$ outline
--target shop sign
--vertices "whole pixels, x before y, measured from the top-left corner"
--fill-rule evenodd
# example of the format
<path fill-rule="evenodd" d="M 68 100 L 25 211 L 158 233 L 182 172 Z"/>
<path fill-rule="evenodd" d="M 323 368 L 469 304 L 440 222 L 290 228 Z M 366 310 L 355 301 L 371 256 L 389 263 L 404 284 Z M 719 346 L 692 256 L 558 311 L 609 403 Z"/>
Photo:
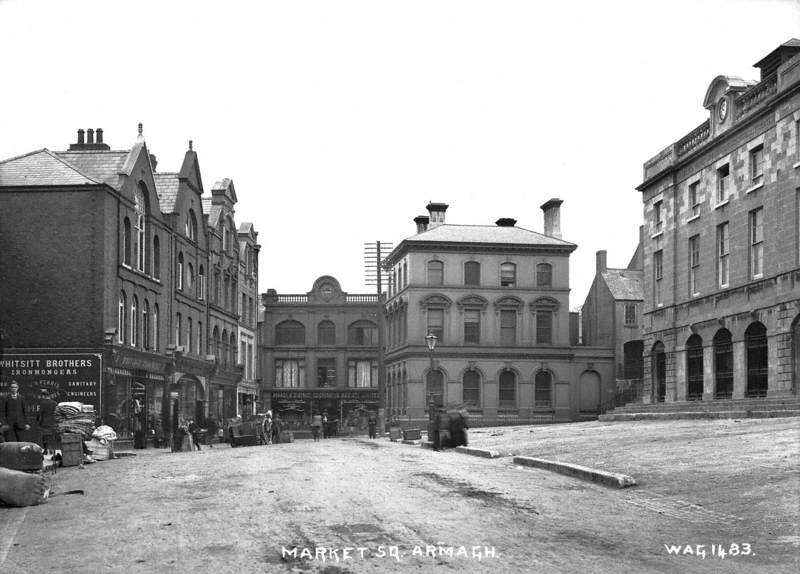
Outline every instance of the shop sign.
<path fill-rule="evenodd" d="M 41 388 L 57 394 L 56 401 L 74 401 L 94 405 L 96 412 L 100 412 L 102 372 L 102 355 L 89 353 L 50 353 L 22 354 L 4 353 L 0 358 L 0 393 L 8 393 L 8 387 L 12 380 L 19 383 L 21 394 L 30 401 L 38 397 Z"/>
<path fill-rule="evenodd" d="M 271 399 L 274 401 L 305 401 L 315 399 L 315 400 L 327 398 L 336 399 L 347 399 L 355 401 L 378 401 L 378 390 L 356 391 L 329 389 L 317 389 L 315 390 L 275 390 L 271 391 Z"/>

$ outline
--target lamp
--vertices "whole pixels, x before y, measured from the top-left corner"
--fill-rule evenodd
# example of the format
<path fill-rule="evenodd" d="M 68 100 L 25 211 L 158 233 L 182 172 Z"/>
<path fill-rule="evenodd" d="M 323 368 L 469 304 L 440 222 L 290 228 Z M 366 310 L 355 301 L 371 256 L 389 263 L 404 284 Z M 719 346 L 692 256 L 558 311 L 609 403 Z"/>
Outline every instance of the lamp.
<path fill-rule="evenodd" d="M 429 333 L 425 338 L 428 348 L 432 353 L 435 350 L 436 344 L 438 340 L 438 337 L 432 333 Z"/>

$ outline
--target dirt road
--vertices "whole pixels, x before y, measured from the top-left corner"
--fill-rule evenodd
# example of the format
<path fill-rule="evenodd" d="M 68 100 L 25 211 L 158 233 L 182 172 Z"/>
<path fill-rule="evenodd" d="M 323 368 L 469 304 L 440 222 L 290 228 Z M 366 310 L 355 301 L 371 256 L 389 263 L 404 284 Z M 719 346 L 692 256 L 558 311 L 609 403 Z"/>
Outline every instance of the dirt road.
<path fill-rule="evenodd" d="M 509 457 L 492 460 L 398 444 L 384 439 L 336 439 L 257 447 L 207 449 L 200 453 L 138 452 L 137 456 L 57 472 L 54 492 L 83 488 L 85 495 L 57 495 L 40 507 L 0 509 L 0 572 L 406 572 L 795 572 L 798 553 L 798 424 L 771 421 L 772 427 L 734 427 L 737 433 L 717 434 L 709 427 L 708 444 L 676 446 L 686 437 L 641 423 L 588 424 L 514 429 L 483 429 L 472 433 L 472 445 L 518 450 L 523 454 L 567 458 L 633 474 L 641 485 L 620 491 L 544 471 L 515 466 Z M 747 448 L 759 448 L 734 461 L 723 454 Z"/>

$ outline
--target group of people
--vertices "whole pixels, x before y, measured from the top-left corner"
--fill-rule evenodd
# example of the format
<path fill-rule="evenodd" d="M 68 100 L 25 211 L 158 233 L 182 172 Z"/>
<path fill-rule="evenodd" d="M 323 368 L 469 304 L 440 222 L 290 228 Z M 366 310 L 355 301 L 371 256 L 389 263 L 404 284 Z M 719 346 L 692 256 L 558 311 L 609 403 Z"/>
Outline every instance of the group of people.
<path fill-rule="evenodd" d="M 266 445 L 281 443 L 281 433 L 284 429 L 279 414 L 273 415 L 272 410 L 266 412 L 266 416 L 262 422 L 262 432 Z"/>
<path fill-rule="evenodd" d="M 0 442 L 23 442 L 23 433 L 31 428 L 28 422 L 28 408 L 24 398 L 19 392 L 19 385 L 18 381 L 12 381 L 9 386 L 9 392 L 7 396 L 0 399 Z M 57 447 L 58 436 L 55 415 L 57 405 L 52 390 L 41 388 L 39 395 L 39 409 L 36 415 L 36 420 L 39 430 L 39 442 L 46 453 L 54 453 Z"/>

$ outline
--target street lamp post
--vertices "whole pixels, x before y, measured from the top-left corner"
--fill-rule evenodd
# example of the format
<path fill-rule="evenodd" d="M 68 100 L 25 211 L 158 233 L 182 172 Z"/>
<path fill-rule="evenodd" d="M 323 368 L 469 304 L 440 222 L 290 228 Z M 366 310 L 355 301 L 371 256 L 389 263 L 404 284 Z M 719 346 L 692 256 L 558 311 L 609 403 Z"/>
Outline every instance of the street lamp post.
<path fill-rule="evenodd" d="M 434 364 L 433 355 L 438 338 L 433 333 L 429 333 L 425 338 L 429 352 L 429 358 L 430 364 L 427 383 L 427 390 L 426 397 L 429 414 L 428 435 L 428 439 L 433 442 L 433 446 L 435 450 L 439 450 L 439 435 L 438 428 L 439 424 L 436 403 L 432 392 Z"/>

